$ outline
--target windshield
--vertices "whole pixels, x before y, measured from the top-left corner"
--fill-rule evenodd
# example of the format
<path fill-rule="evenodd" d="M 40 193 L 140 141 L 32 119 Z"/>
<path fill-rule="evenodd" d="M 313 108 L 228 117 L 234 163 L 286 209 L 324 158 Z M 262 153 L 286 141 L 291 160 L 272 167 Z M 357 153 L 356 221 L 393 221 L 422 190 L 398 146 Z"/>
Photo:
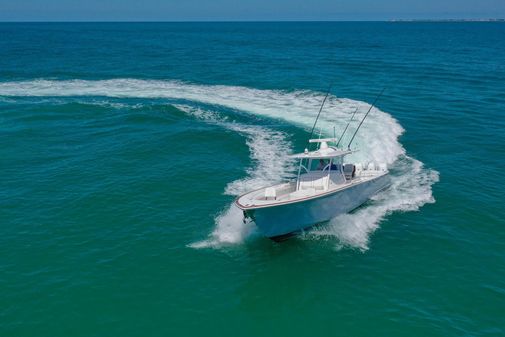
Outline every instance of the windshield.
<path fill-rule="evenodd" d="M 324 170 L 327 171 L 330 169 L 331 171 L 335 171 L 339 169 L 340 165 L 340 158 L 335 158 L 331 159 L 316 159 L 308 160 L 303 162 L 303 165 L 307 167 L 309 171 L 320 171 Z M 329 166 L 331 162 L 331 167 L 329 167 Z"/>

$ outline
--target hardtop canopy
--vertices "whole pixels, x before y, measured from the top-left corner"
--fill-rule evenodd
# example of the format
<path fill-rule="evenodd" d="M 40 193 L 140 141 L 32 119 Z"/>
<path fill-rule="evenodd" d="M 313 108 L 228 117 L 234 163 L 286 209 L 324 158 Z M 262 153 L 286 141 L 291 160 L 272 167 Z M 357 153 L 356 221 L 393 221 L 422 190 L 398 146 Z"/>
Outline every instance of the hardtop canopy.
<path fill-rule="evenodd" d="M 337 157 L 341 157 L 345 156 L 354 152 L 355 151 L 347 150 L 342 150 L 332 147 L 330 147 L 324 150 L 309 151 L 292 155 L 291 157 L 297 159 L 328 159 Z"/>

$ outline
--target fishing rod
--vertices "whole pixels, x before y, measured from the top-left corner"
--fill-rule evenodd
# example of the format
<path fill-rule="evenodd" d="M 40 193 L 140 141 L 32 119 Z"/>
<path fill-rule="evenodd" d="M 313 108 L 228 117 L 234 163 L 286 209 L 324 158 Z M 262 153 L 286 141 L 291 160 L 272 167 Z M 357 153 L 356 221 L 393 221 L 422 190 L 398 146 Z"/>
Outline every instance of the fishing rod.
<path fill-rule="evenodd" d="M 347 148 L 350 149 L 350 146 L 354 139 L 361 126 L 371 110 L 374 106 L 377 101 L 381 96 L 386 88 L 384 87 L 376 98 L 373 103 L 370 107 L 365 115 L 358 126 L 350 141 Z"/>
<path fill-rule="evenodd" d="M 311 139 L 315 128 L 319 117 L 329 94 L 332 86 L 332 84 L 329 85 L 331 86 L 329 86 L 323 101 L 321 105 L 317 116 L 311 131 L 309 138 L 309 140 Z"/>
<path fill-rule="evenodd" d="M 354 111 L 352 116 L 350 120 L 347 124 L 338 141 L 336 145 L 337 148 L 338 146 L 350 124 L 359 108 L 360 107 L 356 107 L 355 111 Z"/>

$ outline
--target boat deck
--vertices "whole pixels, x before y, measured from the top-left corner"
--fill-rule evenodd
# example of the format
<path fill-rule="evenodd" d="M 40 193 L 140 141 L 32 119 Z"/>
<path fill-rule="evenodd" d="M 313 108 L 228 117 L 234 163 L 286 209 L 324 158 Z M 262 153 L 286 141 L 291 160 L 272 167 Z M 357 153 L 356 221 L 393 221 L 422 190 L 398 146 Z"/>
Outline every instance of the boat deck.
<path fill-rule="evenodd" d="M 308 173 L 301 175 L 299 182 L 293 181 L 259 189 L 243 195 L 236 199 L 236 204 L 243 210 L 267 207 L 295 202 L 307 199 L 315 198 L 336 192 L 373 179 L 388 173 L 387 170 L 375 169 L 373 170 L 364 170 L 356 173 L 354 177 L 345 179 L 341 172 L 333 172 L 329 174 L 322 172 L 312 171 Z"/>

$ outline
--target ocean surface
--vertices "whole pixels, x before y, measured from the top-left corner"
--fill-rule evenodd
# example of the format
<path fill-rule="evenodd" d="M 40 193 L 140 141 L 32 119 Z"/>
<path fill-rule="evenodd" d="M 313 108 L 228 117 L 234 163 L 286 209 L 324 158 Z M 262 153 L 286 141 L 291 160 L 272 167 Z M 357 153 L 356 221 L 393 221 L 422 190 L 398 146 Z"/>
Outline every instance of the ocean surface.
<path fill-rule="evenodd" d="M 505 336 L 505 328 L 505 50 L 505 23 L 346 23 L 0 23 L 0 337 L 151 336 Z M 233 205 L 234 198 L 245 191 L 292 178 L 296 168 L 288 155 L 302 150 L 329 84 L 332 90 L 315 131 L 326 136 L 341 132 L 357 107 L 359 118 L 350 125 L 352 131 L 382 88 L 386 89 L 360 130 L 353 147 L 360 150 L 349 161 L 388 163 L 394 184 L 351 214 L 339 216 L 279 245 L 261 236 L 253 223 L 243 224 L 241 213 Z"/>

